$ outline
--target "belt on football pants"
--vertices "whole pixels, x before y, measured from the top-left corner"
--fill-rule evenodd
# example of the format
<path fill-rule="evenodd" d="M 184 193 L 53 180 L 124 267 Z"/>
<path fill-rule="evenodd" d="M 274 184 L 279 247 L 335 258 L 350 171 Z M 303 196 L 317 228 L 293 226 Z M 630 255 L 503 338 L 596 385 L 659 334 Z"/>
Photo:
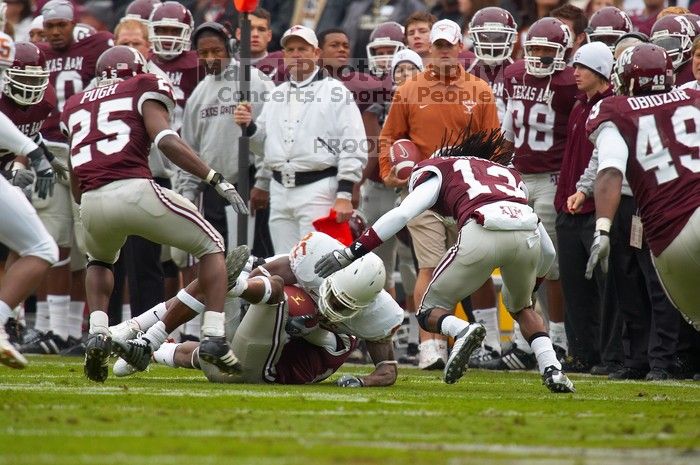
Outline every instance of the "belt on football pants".
<path fill-rule="evenodd" d="M 330 167 L 323 170 L 316 171 L 294 172 L 285 172 L 273 170 L 272 175 L 273 179 L 281 184 L 285 187 L 293 187 L 305 185 L 330 177 L 337 176 L 337 167 Z"/>

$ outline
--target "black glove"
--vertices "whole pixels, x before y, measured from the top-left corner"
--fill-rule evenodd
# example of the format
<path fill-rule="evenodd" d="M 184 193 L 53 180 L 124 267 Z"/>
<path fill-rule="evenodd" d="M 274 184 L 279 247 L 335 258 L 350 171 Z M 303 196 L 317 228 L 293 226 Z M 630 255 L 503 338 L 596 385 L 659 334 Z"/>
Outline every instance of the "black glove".
<path fill-rule="evenodd" d="M 294 337 L 302 337 L 310 333 L 315 330 L 318 326 L 318 321 L 316 321 L 316 324 L 310 327 L 305 323 L 318 317 L 314 315 L 302 315 L 300 316 L 290 316 L 287 320 L 285 327 L 285 330 L 289 336 Z"/>
<path fill-rule="evenodd" d="M 53 195 L 54 186 L 55 182 L 55 175 L 52 169 L 49 167 L 45 169 L 36 172 L 37 177 L 34 191 L 37 193 L 39 198 L 44 199 Z"/>
<path fill-rule="evenodd" d="M 350 248 L 336 250 L 325 255 L 318 260 L 314 266 L 314 270 L 316 274 L 324 278 L 328 277 L 335 272 L 344 268 L 351 264 L 355 259 L 355 258 Z"/>
<path fill-rule="evenodd" d="M 340 377 L 336 382 L 337 386 L 341 387 L 350 388 L 357 388 L 365 386 L 363 382 L 360 378 L 353 375 L 349 375 L 345 374 Z"/>

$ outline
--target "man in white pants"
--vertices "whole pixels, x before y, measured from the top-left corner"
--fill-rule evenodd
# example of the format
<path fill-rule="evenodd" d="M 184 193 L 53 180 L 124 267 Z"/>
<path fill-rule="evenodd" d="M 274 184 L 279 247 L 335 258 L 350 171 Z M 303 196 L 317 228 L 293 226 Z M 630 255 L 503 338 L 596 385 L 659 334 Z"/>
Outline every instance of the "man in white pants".
<path fill-rule="evenodd" d="M 272 180 L 267 188 L 259 179 L 256 187 L 270 191 L 270 230 L 274 232 L 272 239 L 275 253 L 288 251 L 306 234 L 315 230 L 312 224 L 314 220 L 329 216 L 331 208 L 336 211 L 338 222 L 348 221 L 353 211 L 351 199 L 354 185 L 360 181 L 362 170 L 367 162 L 367 149 L 362 118 L 350 92 L 341 82 L 329 77 L 317 64 L 320 54 L 317 37 L 311 29 L 301 26 L 294 26 L 285 32 L 281 41 L 290 79 L 274 89 L 260 116 L 253 123 L 250 104 L 239 104 L 234 113 L 235 122 L 247 126 L 256 153 L 264 153 L 264 167 L 272 170 Z"/>

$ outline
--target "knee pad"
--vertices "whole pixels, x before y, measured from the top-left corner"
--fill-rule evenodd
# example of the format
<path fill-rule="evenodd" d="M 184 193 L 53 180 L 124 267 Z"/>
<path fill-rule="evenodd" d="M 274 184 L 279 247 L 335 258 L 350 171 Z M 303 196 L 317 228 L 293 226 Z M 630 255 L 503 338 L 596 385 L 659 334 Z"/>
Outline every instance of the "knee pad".
<path fill-rule="evenodd" d="M 431 331 L 428 329 L 427 322 L 430 315 L 433 310 L 433 308 L 429 308 L 429 309 L 422 310 L 420 311 L 416 314 L 416 318 L 421 328 L 426 331 Z"/>
<path fill-rule="evenodd" d="M 107 263 L 102 261 L 94 260 L 89 260 L 87 264 L 86 268 L 89 268 L 93 266 L 98 266 L 109 269 L 109 270 L 113 272 L 113 268 L 114 268 L 113 264 Z"/>

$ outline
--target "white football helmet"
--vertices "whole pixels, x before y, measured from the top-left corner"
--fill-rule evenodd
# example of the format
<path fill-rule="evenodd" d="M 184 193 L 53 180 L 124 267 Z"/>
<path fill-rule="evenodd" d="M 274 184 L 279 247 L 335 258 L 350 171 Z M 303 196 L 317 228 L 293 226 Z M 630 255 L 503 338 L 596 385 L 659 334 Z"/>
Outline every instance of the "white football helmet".
<path fill-rule="evenodd" d="M 386 281 L 386 272 L 383 262 L 377 255 L 370 253 L 355 261 L 345 268 L 334 273 L 323 281 L 319 290 L 319 311 L 322 316 L 331 323 L 338 323 L 351 318 L 361 310 L 369 305 L 377 296 L 384 286 Z"/>

